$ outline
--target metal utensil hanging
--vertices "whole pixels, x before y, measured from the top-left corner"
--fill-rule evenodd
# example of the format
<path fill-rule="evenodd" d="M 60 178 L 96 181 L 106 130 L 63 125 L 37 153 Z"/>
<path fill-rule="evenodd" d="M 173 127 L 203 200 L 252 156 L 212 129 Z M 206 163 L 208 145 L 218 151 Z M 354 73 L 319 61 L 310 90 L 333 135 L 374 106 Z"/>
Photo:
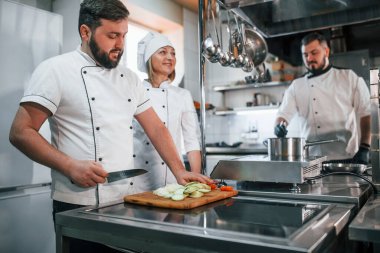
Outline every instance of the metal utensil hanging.
<path fill-rule="evenodd" d="M 219 60 L 219 63 L 223 66 L 225 67 L 234 64 L 235 60 L 235 56 L 234 58 L 232 51 L 231 53 L 232 41 L 232 40 L 230 28 L 230 21 L 229 12 L 228 9 L 226 13 L 227 17 L 227 24 L 228 42 L 228 46 L 227 51 L 223 52 Z M 221 48 L 223 51 L 223 47 L 221 43 Z M 222 30 L 222 27 L 220 23 L 220 27 Z"/>
<path fill-rule="evenodd" d="M 211 9 L 211 0 L 208 0 L 207 13 L 207 20 L 209 34 L 207 35 L 202 44 L 202 53 L 204 57 L 208 60 L 213 63 L 218 62 L 220 56 L 221 50 L 219 44 L 219 37 L 216 28 L 215 20 L 213 11 Z M 210 24 L 210 13 L 211 13 L 213 21 L 217 39 L 217 43 L 216 45 L 212 38 L 210 31 L 211 31 Z"/>

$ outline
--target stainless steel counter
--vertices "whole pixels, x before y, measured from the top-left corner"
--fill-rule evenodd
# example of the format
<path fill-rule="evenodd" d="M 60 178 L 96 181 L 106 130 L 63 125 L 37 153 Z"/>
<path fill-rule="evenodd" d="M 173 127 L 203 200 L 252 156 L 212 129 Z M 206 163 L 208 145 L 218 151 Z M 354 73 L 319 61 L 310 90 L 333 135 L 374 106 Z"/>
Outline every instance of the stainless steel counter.
<path fill-rule="evenodd" d="M 349 237 L 351 240 L 362 241 L 373 243 L 373 252 L 380 252 L 380 196 L 375 196 L 369 200 L 364 206 L 349 226 Z"/>
<path fill-rule="evenodd" d="M 98 242 L 116 247 L 125 248 L 140 252 L 296 252 L 333 252 L 330 250 L 338 248 L 345 252 L 350 249 L 344 244 L 338 246 L 336 238 L 341 236 L 349 221 L 354 205 L 257 198 L 239 196 L 189 210 L 178 210 L 149 207 L 123 203 L 115 203 L 94 208 L 83 208 L 60 213 L 56 215 L 57 224 L 56 229 L 57 253 L 66 252 L 71 238 L 76 238 Z"/>
<path fill-rule="evenodd" d="M 236 186 L 240 193 L 237 197 L 213 203 L 190 210 L 180 210 L 149 207 L 123 203 L 114 203 L 94 208 L 83 208 L 57 214 L 57 225 L 56 229 L 57 253 L 64 252 L 71 238 L 94 241 L 118 247 L 131 249 L 141 252 L 230 252 L 237 248 L 241 252 L 345 252 L 362 252 L 358 248 L 355 241 L 348 241 L 348 225 L 373 192 L 371 186 L 365 181 L 357 177 L 345 176 L 329 176 L 316 181 L 315 184 L 301 184 L 301 193 L 290 193 L 291 184 L 257 184 L 257 182 L 228 182 Z"/>

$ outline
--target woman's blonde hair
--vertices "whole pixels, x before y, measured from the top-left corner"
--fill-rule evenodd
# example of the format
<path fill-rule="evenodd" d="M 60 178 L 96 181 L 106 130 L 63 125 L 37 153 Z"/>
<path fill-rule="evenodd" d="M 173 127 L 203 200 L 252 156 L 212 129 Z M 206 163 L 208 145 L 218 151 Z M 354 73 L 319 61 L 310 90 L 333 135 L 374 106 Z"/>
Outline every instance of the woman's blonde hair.
<path fill-rule="evenodd" d="M 147 63 L 147 68 L 148 80 L 152 81 L 153 79 L 154 71 L 152 65 L 152 57 L 150 57 Z M 168 76 L 170 81 L 172 82 L 175 78 L 175 68 L 172 73 Z"/>

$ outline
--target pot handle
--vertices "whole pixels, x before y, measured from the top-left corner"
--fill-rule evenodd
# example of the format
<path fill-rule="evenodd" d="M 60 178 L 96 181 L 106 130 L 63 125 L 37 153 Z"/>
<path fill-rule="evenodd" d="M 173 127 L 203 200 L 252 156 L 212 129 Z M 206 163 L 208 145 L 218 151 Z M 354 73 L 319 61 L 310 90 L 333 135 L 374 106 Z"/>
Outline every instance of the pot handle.
<path fill-rule="evenodd" d="M 310 141 L 306 141 L 306 142 L 304 147 L 309 146 L 317 145 L 322 144 L 324 144 L 336 142 L 340 142 L 342 140 L 338 139 L 331 139 L 329 140 Z"/>
<path fill-rule="evenodd" d="M 342 141 L 343 140 L 336 138 L 338 139 L 323 140 L 310 142 L 306 141 L 305 145 L 303 147 L 303 157 L 309 157 L 309 147 L 314 145 L 325 144 L 329 143 L 338 142 Z"/>

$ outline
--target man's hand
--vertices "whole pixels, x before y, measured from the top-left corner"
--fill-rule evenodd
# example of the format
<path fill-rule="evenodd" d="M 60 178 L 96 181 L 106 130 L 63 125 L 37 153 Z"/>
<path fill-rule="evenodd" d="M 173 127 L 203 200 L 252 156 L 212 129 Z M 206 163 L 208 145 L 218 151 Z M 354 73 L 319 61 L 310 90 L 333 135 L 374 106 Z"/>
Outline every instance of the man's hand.
<path fill-rule="evenodd" d="M 284 125 L 282 121 L 281 123 L 277 124 L 274 130 L 275 135 L 280 138 L 286 137 L 286 136 L 288 132 L 286 128 L 285 123 Z"/>
<path fill-rule="evenodd" d="M 370 148 L 368 144 L 361 144 L 358 151 L 357 152 L 352 159 L 354 163 L 363 164 L 368 164 L 369 162 L 369 154 Z"/>
<path fill-rule="evenodd" d="M 187 183 L 194 181 L 207 184 L 208 183 L 213 183 L 214 181 L 208 177 L 199 173 L 185 171 L 184 169 L 184 171 L 179 173 L 176 176 L 175 174 L 178 183 L 182 185 L 184 185 Z"/>
<path fill-rule="evenodd" d="M 93 161 L 78 161 L 76 160 L 72 165 L 70 170 L 70 174 L 69 176 L 72 182 L 81 187 L 87 188 L 88 187 L 93 187 L 97 185 L 99 183 L 105 183 L 106 179 L 108 175 L 107 171 L 104 170 L 101 164 Z"/>

